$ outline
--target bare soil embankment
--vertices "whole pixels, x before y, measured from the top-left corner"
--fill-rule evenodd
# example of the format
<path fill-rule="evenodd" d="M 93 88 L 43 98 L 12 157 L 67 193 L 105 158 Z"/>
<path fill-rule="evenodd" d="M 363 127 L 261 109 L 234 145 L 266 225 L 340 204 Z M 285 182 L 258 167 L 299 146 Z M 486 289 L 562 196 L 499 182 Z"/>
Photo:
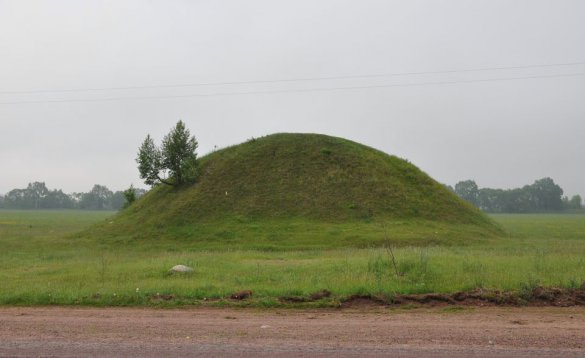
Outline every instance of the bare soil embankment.
<path fill-rule="evenodd" d="M 555 307 L 585 306 L 585 281 L 579 289 L 537 287 L 519 292 L 512 292 L 497 290 L 488 290 L 478 289 L 467 292 L 459 292 L 452 294 L 431 293 L 427 294 L 402 294 L 389 297 L 371 295 L 367 296 L 361 295 L 350 296 L 341 303 L 342 307 L 377 306 L 394 306 L 415 305 L 421 307 L 432 307 L 449 305 L 466 306 L 475 306 L 479 307 L 488 306 L 520 307 L 524 306 L 537 307 L 544 307 L 548 306 Z"/>

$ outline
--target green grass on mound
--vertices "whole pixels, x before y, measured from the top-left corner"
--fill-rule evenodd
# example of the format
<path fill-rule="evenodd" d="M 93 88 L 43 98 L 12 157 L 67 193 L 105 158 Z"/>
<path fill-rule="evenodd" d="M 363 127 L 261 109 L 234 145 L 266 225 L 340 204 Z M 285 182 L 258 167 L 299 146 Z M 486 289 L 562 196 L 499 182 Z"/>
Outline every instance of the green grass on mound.
<path fill-rule="evenodd" d="M 196 184 L 176 188 L 159 186 L 108 223 L 87 231 L 83 236 L 96 238 L 131 241 L 168 239 L 185 241 L 211 248 L 227 246 L 242 248 L 306 248 L 378 245 L 388 239 L 398 244 L 416 244 L 416 239 L 422 245 L 453 240 L 457 242 L 499 234 L 499 229 L 490 219 L 452 193 L 409 162 L 360 144 L 339 138 L 313 134 L 275 134 L 217 151 L 201 158 L 201 174 Z"/>

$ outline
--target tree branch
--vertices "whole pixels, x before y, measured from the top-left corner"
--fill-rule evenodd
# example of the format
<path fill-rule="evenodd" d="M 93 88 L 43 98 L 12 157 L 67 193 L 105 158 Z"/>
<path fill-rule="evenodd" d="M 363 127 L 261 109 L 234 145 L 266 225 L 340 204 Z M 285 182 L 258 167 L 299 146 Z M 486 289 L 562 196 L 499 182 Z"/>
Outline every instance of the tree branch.
<path fill-rule="evenodd" d="M 156 175 L 157 179 L 162 183 L 170 186 L 175 186 L 175 184 L 166 180 L 162 178 L 157 174 Z"/>

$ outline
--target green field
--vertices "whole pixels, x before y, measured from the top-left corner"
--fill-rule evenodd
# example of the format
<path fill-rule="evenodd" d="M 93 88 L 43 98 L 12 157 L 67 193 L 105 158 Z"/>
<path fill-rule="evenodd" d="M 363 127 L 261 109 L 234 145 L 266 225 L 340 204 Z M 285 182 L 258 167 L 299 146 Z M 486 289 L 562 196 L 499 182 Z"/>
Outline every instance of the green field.
<path fill-rule="evenodd" d="M 249 304 L 261 306 L 278 305 L 278 298 L 284 296 L 303 296 L 322 289 L 330 290 L 334 297 L 319 304 L 330 305 L 337 299 L 354 294 L 381 294 L 442 292 L 446 293 L 484 288 L 518 291 L 537 286 L 579 287 L 585 278 L 585 215 L 495 215 L 491 217 L 507 232 L 501 237 L 466 242 L 454 240 L 450 245 L 429 245 L 429 240 L 423 240 L 426 246 L 414 246 L 415 238 L 404 242 L 392 241 L 393 231 L 400 230 L 400 224 L 387 225 L 386 232 L 376 223 L 362 224 L 371 236 L 379 232 L 381 245 L 387 240 L 394 253 L 398 275 L 391 261 L 390 251 L 384 247 L 361 247 L 350 241 L 351 248 L 307 248 L 307 239 L 299 240 L 302 250 L 290 245 L 283 250 L 257 250 L 253 246 L 230 249 L 229 236 L 215 238 L 227 242 L 223 249 L 172 239 L 126 240 L 108 240 L 81 238 L 75 233 L 96 223 L 109 223 L 114 212 L 56 211 L 0 211 L 0 305 L 42 305 L 51 304 L 74 305 L 155 305 L 200 304 L 210 300 L 223 298 L 237 290 L 252 290 L 255 296 Z M 317 247 L 321 246 L 319 240 L 327 240 L 344 226 L 321 224 L 322 236 L 317 231 L 308 235 Z M 175 264 L 185 264 L 194 268 L 193 274 L 171 275 L 167 270 Z M 156 299 L 156 294 L 173 295 L 173 300 L 166 302 Z M 274 223 L 267 222 L 265 228 L 258 222 L 259 230 L 269 230 Z M 434 229 L 427 228 L 430 236 Z M 223 299 L 214 304 L 224 304 Z"/>

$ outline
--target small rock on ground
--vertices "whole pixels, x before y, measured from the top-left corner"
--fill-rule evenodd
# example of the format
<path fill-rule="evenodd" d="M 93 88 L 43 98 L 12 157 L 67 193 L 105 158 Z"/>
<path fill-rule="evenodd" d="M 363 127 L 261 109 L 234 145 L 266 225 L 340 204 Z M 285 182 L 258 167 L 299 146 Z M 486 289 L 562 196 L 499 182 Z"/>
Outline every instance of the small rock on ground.
<path fill-rule="evenodd" d="M 192 268 L 184 265 L 175 265 L 168 271 L 173 272 L 179 272 L 183 273 L 188 272 L 192 272 L 193 270 Z"/>

